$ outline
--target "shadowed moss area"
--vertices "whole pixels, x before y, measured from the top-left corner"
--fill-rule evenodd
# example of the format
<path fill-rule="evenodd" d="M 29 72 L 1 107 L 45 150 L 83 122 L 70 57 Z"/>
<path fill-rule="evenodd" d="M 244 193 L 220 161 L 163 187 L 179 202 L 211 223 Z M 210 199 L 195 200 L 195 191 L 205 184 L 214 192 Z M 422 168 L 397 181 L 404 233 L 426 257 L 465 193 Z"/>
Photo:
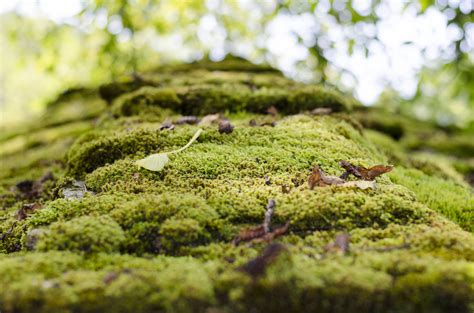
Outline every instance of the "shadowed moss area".
<path fill-rule="evenodd" d="M 473 192 L 463 176 L 471 167 L 461 157 L 451 158 L 442 153 L 412 152 L 403 137 L 409 134 L 404 127 L 400 142 L 379 131 L 364 129 L 353 119 L 354 100 L 320 86 L 308 86 L 288 80 L 275 70 L 238 59 L 228 59 L 220 63 L 203 62 L 160 69 L 100 87 L 101 100 L 94 89 L 76 89 L 66 92 L 50 105 L 45 118 L 36 124 L 0 138 L 0 287 L 0 312 L 379 312 L 471 312 L 474 305 L 474 275 Z M 375 189 L 341 186 L 308 188 L 307 181 L 313 167 L 318 164 L 327 175 L 342 175 L 341 160 L 368 167 L 378 164 L 395 164 L 395 170 L 377 178 Z M 282 251 L 265 265 L 248 270 L 249 262 L 270 247 L 264 242 L 233 244 L 232 240 L 242 229 L 262 224 L 269 198 L 276 202 L 271 223 L 273 228 L 289 222 L 289 231 L 273 241 L 280 243 Z M 194 114 L 201 120 L 208 113 L 222 113 L 235 127 L 231 133 L 219 133 L 217 124 L 178 125 L 172 130 L 160 127 L 165 120 L 176 121 L 185 115 Z M 199 128 L 204 129 L 199 138 L 186 150 L 172 156 L 162 171 L 154 172 L 140 168 L 133 162 L 153 153 L 173 151 L 185 145 Z M 349 251 L 328 249 L 340 233 L 347 233 L 350 239 Z M 76 198 L 64 198 L 65 193 L 75 180 L 83 181 L 87 189 Z M 323 107 L 339 112 L 323 116 L 312 115 L 307 111 Z M 272 106 L 279 110 L 271 115 L 264 113 Z"/>

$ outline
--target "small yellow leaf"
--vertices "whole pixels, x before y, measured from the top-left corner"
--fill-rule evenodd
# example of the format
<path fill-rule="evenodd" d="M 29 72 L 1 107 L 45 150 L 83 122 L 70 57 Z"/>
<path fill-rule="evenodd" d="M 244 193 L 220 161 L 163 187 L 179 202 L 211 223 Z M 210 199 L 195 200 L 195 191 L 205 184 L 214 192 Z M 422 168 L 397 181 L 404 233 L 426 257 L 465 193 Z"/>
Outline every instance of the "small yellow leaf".
<path fill-rule="evenodd" d="M 178 153 L 188 148 L 199 136 L 202 133 L 203 129 L 198 129 L 194 135 L 188 143 L 183 147 L 179 149 L 165 153 L 159 153 L 150 155 L 142 159 L 136 161 L 135 164 L 146 169 L 153 171 L 161 171 L 164 167 L 169 161 L 168 154 Z"/>
<path fill-rule="evenodd" d="M 153 154 L 146 157 L 147 158 L 141 159 L 136 161 L 135 164 L 146 169 L 153 171 L 161 171 L 168 162 L 169 161 L 168 154 L 166 153 L 156 153 L 158 154 Z"/>

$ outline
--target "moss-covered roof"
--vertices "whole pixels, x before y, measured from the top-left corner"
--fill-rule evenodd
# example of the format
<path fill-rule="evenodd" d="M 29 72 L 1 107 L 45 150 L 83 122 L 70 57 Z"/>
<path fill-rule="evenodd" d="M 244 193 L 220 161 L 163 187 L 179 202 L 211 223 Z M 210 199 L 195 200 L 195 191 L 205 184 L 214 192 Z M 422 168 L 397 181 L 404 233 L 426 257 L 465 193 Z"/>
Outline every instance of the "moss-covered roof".
<path fill-rule="evenodd" d="M 374 111 L 360 110 L 356 101 L 324 86 L 305 85 L 286 79 L 277 70 L 236 59 L 215 63 L 206 62 L 162 68 L 93 89 L 74 89 L 62 94 L 48 109 L 43 119 L 0 135 L 0 309 L 1 313 L 20 312 L 459 312 L 471 312 L 474 307 L 474 193 L 463 175 L 473 173 L 472 142 L 434 127 Z M 341 175 L 340 159 L 365 167 L 381 164 L 395 164 L 394 171 L 376 178 L 376 190 L 342 185 L 308 188 L 307 180 L 316 164 L 329 175 Z M 236 244 L 232 240 L 245 228 L 262 225 L 270 199 L 274 201 L 271 223 L 274 230 L 289 221 L 288 231 L 271 242 L 257 240 Z M 162 171 L 154 172 L 136 166 L 135 161 L 152 153 L 170 151 L 183 147 L 200 127 L 204 133 L 187 149 L 173 156 Z M 220 132 L 214 121 L 225 117 L 235 127 L 231 133 Z"/>

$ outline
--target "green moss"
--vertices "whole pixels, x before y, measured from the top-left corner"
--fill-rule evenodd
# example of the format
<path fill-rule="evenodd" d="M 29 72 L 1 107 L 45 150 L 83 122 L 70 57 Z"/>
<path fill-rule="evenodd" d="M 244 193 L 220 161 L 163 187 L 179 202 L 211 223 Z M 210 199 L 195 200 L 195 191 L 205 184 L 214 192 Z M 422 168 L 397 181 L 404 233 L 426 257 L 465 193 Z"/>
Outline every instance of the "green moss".
<path fill-rule="evenodd" d="M 410 120 L 371 110 L 364 113 L 371 122 L 361 120 L 359 113 L 339 112 L 328 116 L 292 115 L 318 107 L 328 107 L 336 111 L 348 111 L 355 105 L 354 100 L 321 86 L 310 86 L 288 80 L 277 72 L 234 59 L 216 64 L 207 62 L 173 67 L 116 82 L 100 89 L 103 98 L 113 103 L 104 114 L 98 116 L 105 104 L 93 93 L 74 92 L 66 94 L 48 108 L 49 115 L 39 127 L 33 126 L 0 137 L 1 156 L 0 191 L 0 286 L 0 308 L 2 312 L 381 312 L 470 312 L 474 305 L 474 235 L 469 232 L 472 219 L 472 193 L 457 171 L 469 165 L 466 161 L 426 152 L 408 152 L 425 146 L 418 143 L 447 133 L 426 124 L 420 126 Z M 239 268 L 263 252 L 268 244 L 254 242 L 235 245 L 231 241 L 243 229 L 262 224 L 269 198 L 276 202 L 271 228 L 290 221 L 289 231 L 275 240 L 284 246 L 284 251 L 255 278 Z M 364 166 L 392 163 L 396 166 L 391 173 L 377 177 L 375 190 L 338 186 L 307 188 L 307 179 L 316 163 L 329 175 L 341 175 L 340 159 Z M 177 125 L 174 130 L 158 130 L 165 119 L 174 120 L 185 114 L 202 115 L 216 112 L 225 114 L 235 127 L 231 134 L 219 134 L 216 125 Z M 137 167 L 133 161 L 152 153 L 171 151 L 186 144 L 198 128 L 205 129 L 199 139 L 183 152 L 172 156 L 162 172 L 153 172 Z M 56 177 L 38 198 L 26 199 L 13 187 L 22 179 L 37 179 L 50 169 Z M 83 179 L 89 192 L 81 199 L 61 199 L 60 187 L 75 179 Z M 348 254 L 328 252 L 326 248 L 340 231 L 350 233 L 350 248 Z M 19 221 L 14 214 L 28 201 L 42 203 L 43 207 Z M 249 126 L 250 119 L 276 122 L 276 126 Z M 367 127 L 377 128 L 400 140 L 395 140 L 379 132 L 363 129 L 354 117 Z M 260 115 L 273 105 L 280 111 L 276 116 Z M 97 117 L 94 129 L 87 131 L 93 124 L 84 121 Z"/>
<path fill-rule="evenodd" d="M 406 190 L 398 188 L 379 186 L 379 191 L 371 192 L 350 189 L 344 187 L 322 188 L 315 191 L 307 190 L 293 193 L 285 199 L 280 201 L 281 205 L 276 215 L 282 220 L 291 220 L 292 230 L 299 231 L 334 229 L 351 229 L 357 227 L 385 227 L 391 224 L 420 223 L 428 213 L 416 203 L 412 194 Z"/>
<path fill-rule="evenodd" d="M 384 134 L 373 130 L 365 130 L 364 132 L 367 137 L 376 145 L 377 149 L 387 155 L 392 164 L 399 165 L 406 167 L 413 167 L 428 175 L 450 180 L 455 183 L 462 186 L 468 186 L 462 175 L 456 168 L 456 162 L 449 158 L 440 154 L 417 152 L 412 152 L 408 153 L 401 144 Z"/>
<path fill-rule="evenodd" d="M 180 104 L 180 100 L 177 96 L 175 91 L 171 89 L 163 88 L 144 87 L 134 92 L 125 95 L 118 101 L 122 101 L 123 105 L 119 106 L 119 110 L 116 114 L 127 116 L 134 115 L 144 112 L 142 113 L 150 114 L 149 110 L 147 110 L 150 104 L 159 103 L 160 108 L 175 108 Z"/>
<path fill-rule="evenodd" d="M 409 188 L 416 194 L 420 201 L 458 223 L 465 229 L 473 232 L 474 228 L 472 221 L 474 217 L 474 196 L 472 190 L 468 187 L 460 186 L 453 183 L 434 176 L 429 176 L 415 169 L 407 169 L 399 168 L 398 170 L 390 174 L 391 179 L 396 183 L 403 185 Z"/>
<path fill-rule="evenodd" d="M 472 138 L 472 134 L 448 134 L 439 132 L 427 138 L 415 138 L 406 140 L 406 144 L 409 148 L 416 149 L 420 149 L 424 148 L 461 157 L 471 157 L 474 153 L 474 144 Z"/>
<path fill-rule="evenodd" d="M 354 113 L 355 118 L 359 120 L 364 127 L 379 131 L 388 135 L 394 139 L 400 141 L 401 145 L 410 150 L 423 150 L 434 151 L 453 156 L 464 157 L 471 157 L 474 153 L 474 146 L 471 133 L 456 129 L 441 128 L 429 122 L 420 121 L 408 116 L 393 113 L 378 109 L 366 110 L 359 107 L 358 111 Z"/>
<path fill-rule="evenodd" d="M 190 64 L 179 64 L 172 66 L 161 67 L 142 76 L 130 77 L 124 77 L 118 81 L 102 85 L 99 89 L 99 93 L 103 99 L 110 103 L 116 98 L 123 94 L 132 92 L 144 86 L 160 86 L 164 85 L 177 86 L 207 83 L 218 84 L 223 80 L 229 82 L 242 82 L 252 86 L 274 85 L 269 81 L 284 81 L 288 84 L 293 84 L 293 82 L 282 78 L 279 71 L 265 65 L 256 65 L 240 58 L 232 57 L 227 57 L 222 62 L 211 62 L 208 60 L 204 60 Z M 253 73 L 259 74 L 256 77 Z M 230 75 L 225 74 L 230 71 Z"/>
<path fill-rule="evenodd" d="M 198 140 L 186 153 L 177 155 L 167 172 L 178 177 L 188 172 L 203 178 L 215 178 L 225 172 L 229 176 L 242 178 L 248 173 L 254 177 L 258 175 L 262 177 L 267 173 L 292 172 L 310 169 L 316 162 L 325 163 L 340 171 L 337 162 L 342 159 L 350 159 L 359 158 L 364 165 L 385 158 L 357 132 L 346 123 L 329 117 L 313 118 L 302 116 L 295 116 L 281 121 L 275 128 L 265 127 L 250 127 L 247 120 L 235 122 L 236 128 L 231 135 L 223 136 L 213 127 L 207 127 Z M 78 140 L 68 153 L 68 166 L 70 175 L 80 176 L 106 164 L 126 157 L 141 156 L 145 154 L 160 151 L 170 151 L 184 145 L 195 131 L 196 127 L 181 126 L 173 132 L 159 131 L 159 124 L 150 124 L 142 128 L 128 129 L 107 136 L 107 133 L 88 134 Z M 196 154 L 202 155 L 204 153 L 206 158 L 196 158 Z M 325 168 L 329 173 L 331 168 Z"/>
<path fill-rule="evenodd" d="M 187 64 L 179 64 L 168 66 L 163 67 L 156 70 L 159 72 L 168 72 L 177 73 L 181 72 L 186 73 L 198 69 L 204 69 L 212 71 L 231 71 L 251 73 L 263 73 L 267 72 L 276 74 L 280 74 L 280 71 L 267 65 L 263 64 L 256 64 L 252 63 L 245 59 L 236 56 L 228 55 L 222 60 L 218 62 L 214 62 L 207 58 L 202 59 L 202 60 Z"/>
<path fill-rule="evenodd" d="M 302 255 L 295 255 L 290 248 L 290 254 L 281 257 L 268 268 L 264 277 L 254 283 L 243 274 L 238 272 L 219 262 L 202 262 L 188 258 L 165 258 L 145 259 L 119 255 L 101 255 L 91 258 L 69 253 L 48 252 L 0 258 L 1 283 L 10 282 L 14 276 L 16 282 L 0 294 L 4 309 L 8 312 L 16 310 L 56 311 L 73 309 L 79 313 L 98 310 L 114 311 L 111 306 L 139 312 L 154 310 L 188 312 L 200 312 L 212 307 L 239 312 L 245 312 L 251 309 L 278 312 L 288 311 L 301 312 L 327 311 L 338 312 L 369 312 L 374 309 L 413 312 L 425 311 L 430 312 L 469 312 L 468 302 L 472 300 L 473 267 L 465 261 L 446 261 L 426 256 L 412 256 L 402 251 L 382 253 L 374 252 L 365 253 L 363 257 L 357 254 L 352 257 L 330 257 L 319 260 Z"/>
<path fill-rule="evenodd" d="M 57 250 L 64 250 L 90 253 L 99 252 L 108 252 L 117 251 L 125 238 L 123 231 L 117 223 L 108 217 L 82 216 L 66 222 L 59 221 L 54 223 L 45 231 L 38 235 L 38 241 L 34 248 L 40 251 Z"/>
<path fill-rule="evenodd" d="M 328 107 L 336 111 L 342 111 L 351 109 L 351 103 L 336 91 L 328 90 L 315 86 L 294 87 L 289 89 L 263 87 L 254 91 L 246 85 L 233 83 L 235 84 L 205 85 L 192 85 L 188 87 L 165 87 L 161 88 L 151 87 L 144 87 L 134 92 L 117 99 L 116 112 L 122 115 L 128 116 L 144 110 L 151 112 L 146 106 L 157 106 L 161 108 L 167 108 L 186 115 L 204 115 L 219 112 L 238 112 L 243 111 L 259 113 L 263 113 L 271 106 L 276 107 L 282 113 L 295 113 L 320 107 Z"/>

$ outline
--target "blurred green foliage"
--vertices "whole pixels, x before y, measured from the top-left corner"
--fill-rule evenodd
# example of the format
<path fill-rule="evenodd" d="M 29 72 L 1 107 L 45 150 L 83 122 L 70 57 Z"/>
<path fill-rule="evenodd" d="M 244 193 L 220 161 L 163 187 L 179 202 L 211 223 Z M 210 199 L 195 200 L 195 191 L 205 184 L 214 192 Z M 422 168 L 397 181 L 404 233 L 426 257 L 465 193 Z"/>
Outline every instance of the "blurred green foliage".
<path fill-rule="evenodd" d="M 66 87 L 78 85 L 93 85 L 116 78 L 121 75 L 149 69 L 164 63 L 196 60 L 211 54 L 215 48 L 198 34 L 198 28 L 203 19 L 211 20 L 212 31 L 222 37 L 221 54 L 231 53 L 244 55 L 254 61 L 260 62 L 264 61 L 276 65 L 275 57 L 262 43 L 266 28 L 276 16 L 282 15 L 297 17 L 320 10 L 324 4 L 327 8 L 327 14 L 341 26 L 371 25 L 377 27 L 385 0 L 372 0 L 364 10 L 356 9 L 356 0 L 279 0 L 246 1 L 232 0 L 188 0 L 184 1 L 166 0 L 92 0 L 82 2 L 82 10 L 64 23 L 56 23 L 48 19 L 27 17 L 14 12 L 6 13 L 1 16 L 2 30 L 0 34 L 2 57 L 1 77 L 3 94 L 0 100 L 4 114 L 3 123 L 14 121 L 20 111 L 20 119 L 40 111 L 46 101 Z M 417 94 L 413 100 L 404 100 L 388 88 L 380 102 L 399 111 L 446 124 L 468 125 L 474 118 L 472 46 L 467 46 L 466 27 L 473 24 L 472 6 L 468 11 L 460 5 L 451 6 L 445 1 L 420 0 L 418 4 L 406 0 L 402 6 L 406 8 L 415 6 L 422 15 L 431 7 L 449 15 L 449 24 L 455 24 L 463 35 L 453 41 L 454 53 L 450 60 L 442 60 L 420 72 L 420 81 Z M 317 39 L 329 33 L 330 25 L 321 24 L 319 28 L 313 35 L 315 40 L 308 40 L 295 33 L 310 55 L 295 68 L 313 72 L 312 80 L 341 87 L 340 79 L 345 70 L 335 67 L 325 52 L 329 48 Z M 344 34 L 348 54 L 352 53 L 355 47 L 365 50 L 368 55 L 368 41 L 378 41 L 377 32 L 369 36 L 362 34 Z"/>

